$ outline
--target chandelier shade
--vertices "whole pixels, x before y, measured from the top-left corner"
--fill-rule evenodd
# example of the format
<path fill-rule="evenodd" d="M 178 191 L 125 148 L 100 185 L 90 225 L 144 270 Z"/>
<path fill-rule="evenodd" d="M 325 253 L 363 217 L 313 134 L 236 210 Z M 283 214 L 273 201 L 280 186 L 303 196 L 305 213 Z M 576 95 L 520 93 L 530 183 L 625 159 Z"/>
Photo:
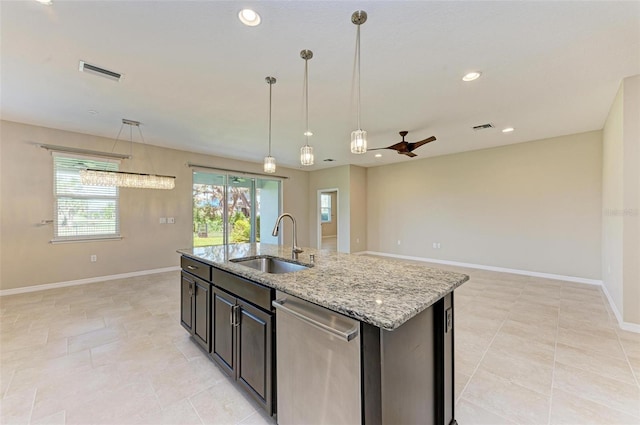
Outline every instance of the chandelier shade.
<path fill-rule="evenodd" d="M 97 170 L 95 169 L 86 169 L 79 172 L 82 185 L 101 186 L 111 186 L 131 188 L 164 189 L 169 190 L 175 188 L 175 177 L 162 175 L 134 173 L 130 172 Z"/>

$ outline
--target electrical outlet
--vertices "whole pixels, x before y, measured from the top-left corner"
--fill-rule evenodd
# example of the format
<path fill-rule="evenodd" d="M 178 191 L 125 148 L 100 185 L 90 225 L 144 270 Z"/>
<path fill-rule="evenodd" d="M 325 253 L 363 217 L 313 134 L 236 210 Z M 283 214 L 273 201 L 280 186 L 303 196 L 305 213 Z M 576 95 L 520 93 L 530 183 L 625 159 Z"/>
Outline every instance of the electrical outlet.
<path fill-rule="evenodd" d="M 401 240 L 397 240 L 397 245 L 401 245 Z"/>
<path fill-rule="evenodd" d="M 435 242 L 432 243 L 432 248 L 436 249 L 437 247 L 437 243 Z"/>
<path fill-rule="evenodd" d="M 160 217 L 159 220 L 159 224 L 166 224 L 167 222 L 167 218 L 165 217 Z"/>
<path fill-rule="evenodd" d="M 437 249 L 440 249 L 441 248 L 441 244 L 439 243 L 437 243 Z"/>
<path fill-rule="evenodd" d="M 93 254 L 95 255 L 91 255 L 90 257 L 90 261 L 93 262 L 97 262 L 97 255 Z"/>
<path fill-rule="evenodd" d="M 175 224 L 175 218 L 173 217 L 168 217 L 167 219 L 167 223 L 170 224 Z"/>

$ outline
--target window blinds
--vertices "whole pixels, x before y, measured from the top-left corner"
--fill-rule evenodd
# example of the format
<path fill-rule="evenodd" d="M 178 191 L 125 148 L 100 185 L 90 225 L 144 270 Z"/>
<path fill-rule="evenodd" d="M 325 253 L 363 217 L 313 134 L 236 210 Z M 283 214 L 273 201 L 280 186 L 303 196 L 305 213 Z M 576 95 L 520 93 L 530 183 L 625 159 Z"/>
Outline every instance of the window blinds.
<path fill-rule="evenodd" d="M 54 241 L 88 240 L 120 237 L 119 212 L 119 192 L 117 187 L 107 187 L 82 185 L 80 181 L 79 170 L 87 168 L 118 171 L 119 161 L 65 153 L 53 152 L 55 213 L 54 224 Z"/>

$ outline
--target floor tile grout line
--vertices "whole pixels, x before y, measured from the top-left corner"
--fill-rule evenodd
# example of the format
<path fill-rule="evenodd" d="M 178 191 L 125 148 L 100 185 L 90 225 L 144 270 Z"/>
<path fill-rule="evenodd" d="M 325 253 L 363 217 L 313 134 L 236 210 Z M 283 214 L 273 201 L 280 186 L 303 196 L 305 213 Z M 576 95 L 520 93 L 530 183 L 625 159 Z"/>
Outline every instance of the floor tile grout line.
<path fill-rule="evenodd" d="M 547 424 L 551 425 L 552 410 L 553 404 L 553 396 L 555 379 L 555 375 L 557 359 L 557 352 L 558 338 L 560 326 L 560 313 L 561 307 L 558 307 L 558 319 L 555 332 L 554 339 L 554 354 L 552 372 L 550 392 L 549 400 L 548 415 L 548 419 Z"/>
<path fill-rule="evenodd" d="M 31 424 L 32 419 L 35 406 L 35 402 L 37 397 L 38 388 L 36 386 L 35 392 L 34 390 L 33 398 L 29 415 L 28 424 Z"/>
<path fill-rule="evenodd" d="M 585 393 L 584 395 L 583 393 L 577 394 L 572 391 L 566 390 L 567 389 L 557 388 L 563 391 L 595 404 L 597 404 L 604 407 L 624 414 L 630 416 L 640 419 L 640 415 L 633 414 L 615 407 L 608 405 L 601 401 L 590 397 Z M 577 367 L 568 365 L 563 365 L 566 367 L 579 370 L 580 371 L 585 371 Z M 602 376 L 594 372 L 586 371 L 587 372 Z M 631 384 L 625 384 L 628 385 L 633 385 Z"/>
<path fill-rule="evenodd" d="M 617 339 L 622 349 L 623 353 L 625 357 L 625 360 L 631 371 L 631 373 L 635 381 L 637 387 L 640 389 L 640 381 L 636 373 L 629 360 L 629 357 L 626 350 L 624 345 L 618 333 L 616 332 Z"/>
<path fill-rule="evenodd" d="M 497 413 L 490 409 L 484 406 L 482 406 L 476 402 L 465 397 L 461 396 L 459 399 L 478 407 L 489 412 L 494 415 L 506 420 L 510 423 L 516 424 L 514 421 L 506 417 L 501 414 Z"/>
<path fill-rule="evenodd" d="M 469 384 L 473 378 L 483 360 L 494 341 L 496 337 L 499 333 L 507 319 L 511 308 L 505 316 L 505 317 L 497 330 L 494 334 L 491 340 L 484 351 L 481 357 L 462 390 L 458 398 L 462 398 L 462 396 L 466 390 Z M 515 299 L 519 297 L 522 292 L 521 291 Z"/>
<path fill-rule="evenodd" d="M 196 414 L 201 423 L 202 424 L 204 425 L 205 423 L 205 422 L 200 415 L 200 414 L 197 409 L 193 404 L 191 401 L 191 397 L 187 397 L 186 399 L 189 404 Z"/>

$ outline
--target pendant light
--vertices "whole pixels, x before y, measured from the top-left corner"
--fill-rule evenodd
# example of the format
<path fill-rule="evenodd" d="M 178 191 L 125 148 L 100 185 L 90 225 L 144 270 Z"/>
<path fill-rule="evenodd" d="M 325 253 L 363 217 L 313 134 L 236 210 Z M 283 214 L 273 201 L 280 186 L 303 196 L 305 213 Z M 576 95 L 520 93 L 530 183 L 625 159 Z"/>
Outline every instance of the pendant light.
<path fill-rule="evenodd" d="M 357 74 L 357 84 L 356 88 L 357 104 L 357 130 L 354 130 L 351 134 L 351 153 L 360 154 L 366 153 L 367 149 L 367 132 L 361 129 L 360 120 L 360 107 L 361 103 L 360 98 L 360 30 L 360 26 L 367 21 L 367 13 L 364 11 L 355 11 L 351 17 L 351 22 L 357 26 L 355 57 L 355 62 Z"/>
<path fill-rule="evenodd" d="M 158 189 L 173 189 L 175 186 L 175 177 L 162 175 L 115 171 L 109 171 L 94 169 L 86 169 L 79 172 L 82 185 L 103 186 L 109 186 L 133 188 Z M 119 132 L 116 138 L 116 144 L 125 125 L 129 125 L 130 133 L 131 152 L 133 151 L 132 128 L 137 126 L 141 138 L 144 144 L 144 139 L 140 127 L 140 122 L 126 119 L 122 119 L 122 124 Z"/>
<path fill-rule="evenodd" d="M 300 161 L 303 166 L 309 166 L 314 164 L 314 160 L 313 147 L 309 146 L 308 141 L 309 138 L 312 134 L 309 128 L 308 88 L 308 60 L 313 57 L 313 52 L 309 50 L 302 50 L 300 53 L 301 58 L 305 60 L 304 89 L 305 108 L 306 126 L 306 130 L 304 134 L 305 138 L 305 144 L 300 151 Z"/>
<path fill-rule="evenodd" d="M 268 76 L 264 79 L 269 85 L 269 145 L 268 156 L 264 160 L 264 173 L 275 173 L 276 169 L 276 159 L 271 156 L 271 138 L 272 116 L 272 87 L 276 82 L 276 78 Z"/>

